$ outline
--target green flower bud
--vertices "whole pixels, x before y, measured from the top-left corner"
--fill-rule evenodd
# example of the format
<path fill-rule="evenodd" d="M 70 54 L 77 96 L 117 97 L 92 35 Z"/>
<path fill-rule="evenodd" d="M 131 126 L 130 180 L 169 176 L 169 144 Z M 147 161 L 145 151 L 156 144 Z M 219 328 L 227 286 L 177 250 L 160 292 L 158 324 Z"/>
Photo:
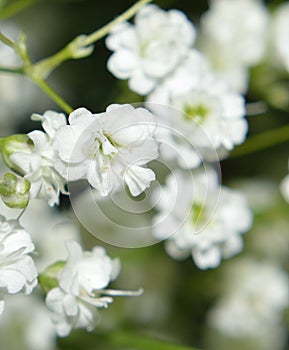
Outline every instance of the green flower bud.
<path fill-rule="evenodd" d="M 18 134 L 10 136 L 9 136 L 5 138 L 1 139 L 0 145 L 3 159 L 6 164 L 10 169 L 14 171 L 20 175 L 24 175 L 23 171 L 12 162 L 10 158 L 11 155 L 16 152 L 20 152 L 31 153 L 32 151 L 34 146 L 32 140 L 25 134 Z"/>
<path fill-rule="evenodd" d="M 29 200 L 29 193 L 31 185 L 27 179 L 23 178 L 11 173 L 5 173 L 0 179 L 0 195 L 3 201 L 8 207 L 22 209 L 28 206 Z"/>
<path fill-rule="evenodd" d="M 58 261 L 47 267 L 38 277 L 38 281 L 41 287 L 45 293 L 47 293 L 52 289 L 59 286 L 59 282 L 61 275 L 63 269 L 66 263 L 65 261 Z"/>

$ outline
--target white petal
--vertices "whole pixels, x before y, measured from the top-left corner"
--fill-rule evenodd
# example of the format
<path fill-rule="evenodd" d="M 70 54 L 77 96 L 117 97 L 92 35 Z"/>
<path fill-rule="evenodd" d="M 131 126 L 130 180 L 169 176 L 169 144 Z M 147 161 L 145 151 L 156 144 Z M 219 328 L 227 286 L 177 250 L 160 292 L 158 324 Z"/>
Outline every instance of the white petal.
<path fill-rule="evenodd" d="M 126 171 L 124 175 L 124 180 L 133 196 L 137 196 L 150 186 L 151 181 L 154 181 L 156 178 L 155 173 L 150 169 L 141 167 L 136 165 L 131 165 Z"/>
<path fill-rule="evenodd" d="M 192 255 L 195 262 L 197 266 L 201 269 L 215 268 L 219 266 L 221 261 L 221 253 L 220 248 L 216 246 L 211 246 L 213 247 L 206 249 L 208 250 L 201 250 L 195 247 L 192 251 Z"/>
<path fill-rule="evenodd" d="M 131 76 L 133 71 L 137 68 L 138 59 L 135 55 L 135 54 L 127 50 L 119 50 L 110 57 L 107 63 L 107 69 L 114 75 L 119 79 L 127 79 Z"/>

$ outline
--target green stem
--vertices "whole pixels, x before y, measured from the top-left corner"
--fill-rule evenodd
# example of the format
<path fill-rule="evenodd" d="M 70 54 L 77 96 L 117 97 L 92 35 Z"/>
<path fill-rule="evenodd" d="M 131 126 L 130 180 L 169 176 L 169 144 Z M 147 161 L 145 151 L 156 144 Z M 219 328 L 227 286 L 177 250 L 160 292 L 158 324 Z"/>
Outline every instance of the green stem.
<path fill-rule="evenodd" d="M 231 157 L 237 157 L 242 156 L 263 150 L 282 143 L 288 141 L 289 141 L 289 125 L 287 125 L 282 127 L 278 128 L 256 135 L 249 137 L 243 145 L 239 146 L 231 153 Z"/>
<path fill-rule="evenodd" d="M 0 31 L 0 41 L 1 41 L 5 44 L 13 48 L 14 48 L 14 42 L 7 37 L 2 33 Z"/>
<path fill-rule="evenodd" d="M 33 78 L 31 78 L 38 87 L 46 94 L 61 108 L 68 114 L 70 114 L 73 110 L 73 108 L 62 99 L 53 89 L 48 83 L 41 79 L 31 77 Z"/>
<path fill-rule="evenodd" d="M 88 56 L 92 53 L 93 49 L 92 44 L 108 34 L 112 27 L 117 24 L 129 19 L 136 13 L 139 8 L 153 0 L 140 0 L 130 8 L 121 15 L 90 35 L 81 35 L 75 38 L 69 43 L 61 50 L 57 53 L 47 58 L 40 61 L 33 66 L 34 72 L 36 74 L 41 78 L 45 79 L 61 64 L 66 61 L 70 59 L 78 59 L 83 58 Z"/>
<path fill-rule="evenodd" d="M 37 0 L 19 0 L 17 1 L 13 1 L 13 3 L 9 5 L 8 5 L 2 9 L 0 9 L 0 20 L 6 19 L 14 15 L 28 7 L 37 2 L 39 1 Z"/>
<path fill-rule="evenodd" d="M 16 74 L 24 74 L 23 69 L 21 68 L 14 68 L 4 67 L 0 66 L 0 72 L 4 72 Z"/>
<path fill-rule="evenodd" d="M 102 38 L 108 34 L 114 25 L 121 23 L 128 20 L 135 15 L 136 12 L 143 6 L 148 3 L 152 1 L 153 0 L 140 0 L 122 14 L 101 28 L 93 33 L 87 36 L 87 38 L 85 42 L 86 45 L 90 45 L 94 43 Z"/>
<path fill-rule="evenodd" d="M 182 345 L 176 344 L 170 342 L 152 338 L 145 336 L 137 334 L 126 332 L 113 332 L 106 337 L 105 336 L 106 342 L 118 348 L 123 347 L 132 349 L 145 350 L 196 350 L 194 348 Z"/>

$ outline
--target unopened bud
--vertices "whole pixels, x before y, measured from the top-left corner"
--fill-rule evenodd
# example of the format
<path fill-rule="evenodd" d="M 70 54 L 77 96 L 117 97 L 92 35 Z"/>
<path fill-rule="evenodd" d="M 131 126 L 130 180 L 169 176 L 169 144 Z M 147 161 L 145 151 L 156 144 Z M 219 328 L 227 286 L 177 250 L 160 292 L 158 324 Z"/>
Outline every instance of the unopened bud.
<path fill-rule="evenodd" d="M 29 200 L 29 193 L 31 185 L 27 179 L 23 178 L 11 173 L 5 173 L 0 179 L 0 195 L 3 201 L 8 207 L 22 209 L 28 206 Z"/>
<path fill-rule="evenodd" d="M 52 289 L 59 286 L 59 282 L 63 268 L 64 268 L 66 262 L 64 261 L 58 261 L 49 266 L 38 276 L 38 280 L 41 287 L 45 293 L 47 293 Z"/>
<path fill-rule="evenodd" d="M 25 175 L 21 169 L 10 159 L 10 157 L 13 153 L 18 152 L 31 153 L 32 151 L 34 146 L 32 140 L 25 134 L 17 134 L 5 138 L 1 140 L 1 150 L 3 159 L 6 164 L 10 169 L 14 171 L 20 175 Z"/>

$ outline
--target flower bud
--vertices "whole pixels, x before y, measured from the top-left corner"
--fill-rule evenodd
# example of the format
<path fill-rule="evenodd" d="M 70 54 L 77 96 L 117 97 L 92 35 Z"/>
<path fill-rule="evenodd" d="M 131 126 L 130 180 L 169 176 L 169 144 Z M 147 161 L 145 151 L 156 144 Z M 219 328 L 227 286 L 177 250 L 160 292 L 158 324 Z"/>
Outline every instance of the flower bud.
<path fill-rule="evenodd" d="M 28 206 L 29 200 L 29 193 L 31 185 L 27 179 L 23 178 L 11 173 L 5 173 L 0 179 L 0 195 L 3 201 L 8 207 L 22 209 Z"/>
<path fill-rule="evenodd" d="M 1 142 L 1 150 L 3 159 L 6 164 L 10 169 L 14 171 L 20 175 L 24 175 L 23 171 L 13 162 L 10 158 L 11 155 L 16 152 L 20 152 L 31 153 L 31 150 L 32 152 L 34 146 L 32 140 L 25 134 L 17 134 L 2 139 Z"/>
<path fill-rule="evenodd" d="M 50 265 L 38 276 L 38 280 L 41 287 L 45 293 L 47 293 L 52 289 L 59 286 L 59 282 L 61 274 L 66 262 L 64 261 L 58 261 Z"/>

